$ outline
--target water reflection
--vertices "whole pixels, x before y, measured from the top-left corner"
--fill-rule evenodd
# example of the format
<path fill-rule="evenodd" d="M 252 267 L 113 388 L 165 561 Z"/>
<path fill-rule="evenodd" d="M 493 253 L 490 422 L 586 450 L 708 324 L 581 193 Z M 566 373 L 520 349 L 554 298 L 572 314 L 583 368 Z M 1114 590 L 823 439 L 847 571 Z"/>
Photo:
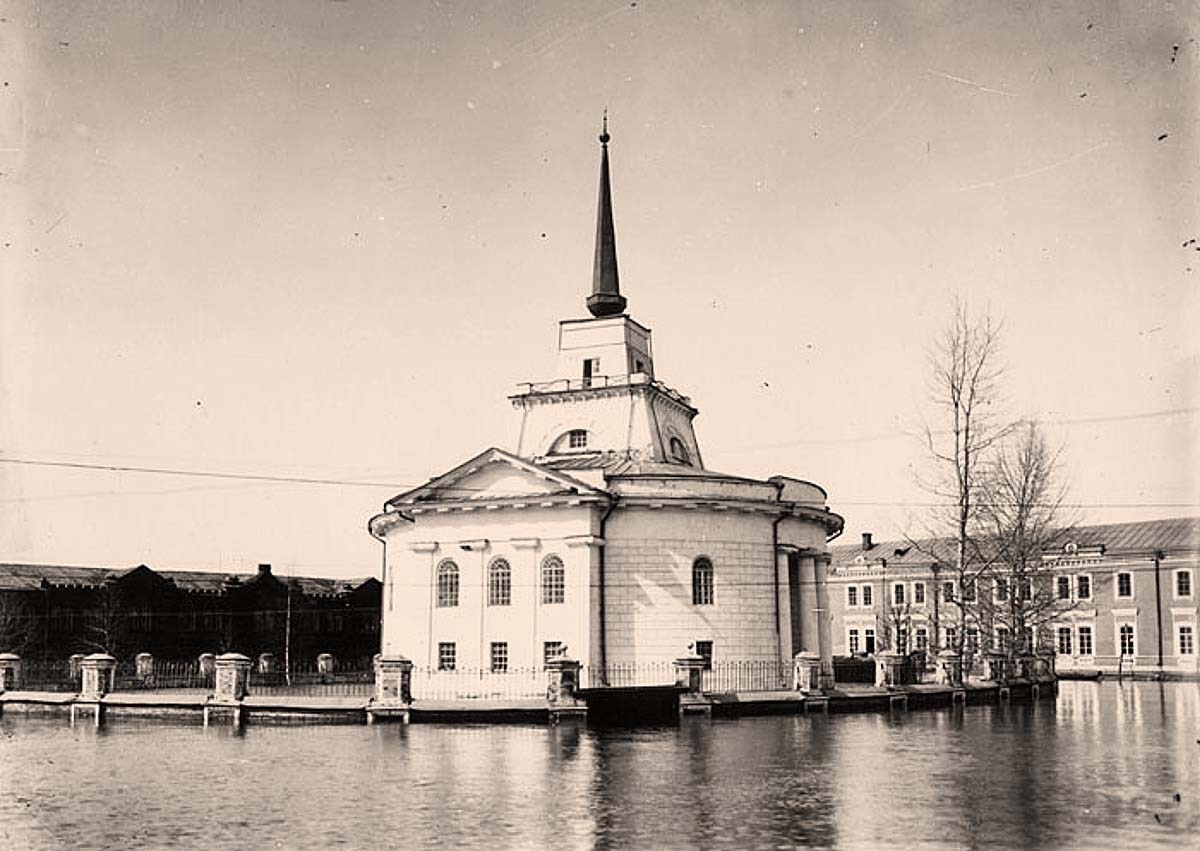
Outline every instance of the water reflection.
<path fill-rule="evenodd" d="M 515 848 L 808 846 L 813 847 L 1181 847 L 1200 831 L 1200 687 L 1196 683 L 1064 683 L 1057 702 L 975 707 L 892 715 L 783 717 L 707 722 L 693 718 L 675 728 L 600 731 L 572 726 L 249 727 L 242 736 L 228 730 L 116 721 L 106 731 L 67 726 L 61 718 L 0 718 L 0 847 L 104 846 L 225 848 L 431 845 Z"/>

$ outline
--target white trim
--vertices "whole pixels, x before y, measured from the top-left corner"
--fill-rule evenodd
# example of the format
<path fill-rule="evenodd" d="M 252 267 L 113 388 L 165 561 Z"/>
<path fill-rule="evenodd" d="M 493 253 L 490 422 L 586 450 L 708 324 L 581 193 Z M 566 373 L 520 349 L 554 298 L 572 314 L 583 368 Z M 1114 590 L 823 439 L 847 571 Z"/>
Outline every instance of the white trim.
<path fill-rule="evenodd" d="M 1112 609 L 1111 613 L 1114 618 L 1119 619 L 1136 620 L 1138 613 L 1138 608 L 1134 607 L 1135 608 Z"/>
<path fill-rule="evenodd" d="M 1171 588 L 1173 600 L 1196 600 L 1195 578 L 1194 571 L 1188 567 L 1178 567 L 1172 569 L 1172 581 Z M 1189 577 L 1189 595 L 1178 595 L 1178 575 L 1185 572 Z"/>
<path fill-rule="evenodd" d="M 1136 588 L 1135 573 L 1131 568 L 1124 570 L 1116 570 L 1113 574 L 1113 597 L 1115 601 L 1130 601 L 1135 599 L 1136 595 Z M 1119 593 L 1120 587 L 1120 576 L 1123 574 L 1128 575 L 1130 591 L 1128 595 L 1123 596 Z"/>

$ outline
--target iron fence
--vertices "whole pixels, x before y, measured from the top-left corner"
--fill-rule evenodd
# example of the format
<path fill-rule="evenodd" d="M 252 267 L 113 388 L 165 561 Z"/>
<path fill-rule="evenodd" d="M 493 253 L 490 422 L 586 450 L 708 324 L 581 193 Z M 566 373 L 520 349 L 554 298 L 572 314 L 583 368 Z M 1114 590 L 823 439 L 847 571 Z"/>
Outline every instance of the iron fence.
<path fill-rule="evenodd" d="M 439 670 L 435 668 L 415 668 L 412 673 L 412 695 L 415 700 L 515 699 L 545 697 L 549 683 L 547 671 L 539 666 L 496 671 L 485 669 L 465 669 Z"/>
<path fill-rule="evenodd" d="M 708 693 L 767 692 L 771 691 L 790 690 L 793 685 L 793 666 L 789 663 L 777 660 L 764 661 L 739 661 L 717 662 L 701 674 L 701 690 Z"/>

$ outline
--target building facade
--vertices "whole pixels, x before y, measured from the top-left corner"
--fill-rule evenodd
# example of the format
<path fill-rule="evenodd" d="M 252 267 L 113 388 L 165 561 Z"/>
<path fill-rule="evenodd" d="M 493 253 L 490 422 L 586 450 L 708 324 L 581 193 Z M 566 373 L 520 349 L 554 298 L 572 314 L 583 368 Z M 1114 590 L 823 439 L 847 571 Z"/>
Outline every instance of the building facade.
<path fill-rule="evenodd" d="M 650 329 L 630 317 L 619 289 L 606 131 L 601 137 L 600 189 L 592 293 L 585 301 L 590 316 L 560 322 L 555 378 L 522 384 L 511 398 L 516 417 L 512 451 L 492 447 L 429 483 L 390 500 L 368 526 L 384 546 L 383 655 L 405 657 L 430 670 L 480 669 L 497 672 L 535 668 L 563 653 L 593 668 L 666 664 L 690 652 L 708 659 L 747 661 L 789 660 L 800 650 L 820 654 L 832 676 L 826 574 L 829 559 L 826 542 L 841 531 L 842 519 L 827 508 L 825 491 L 809 482 L 781 476 L 761 481 L 705 468 L 693 423 L 698 412 L 689 398 L 658 380 Z"/>
<path fill-rule="evenodd" d="M 1197 675 L 1197 634 L 1200 600 L 1195 583 L 1200 570 L 1200 517 L 1078 527 L 1065 534 L 1063 545 L 1043 554 L 1039 576 L 1055 605 L 1035 628 L 1034 645 L 1056 651 L 1059 672 L 1084 674 L 1151 673 Z M 839 655 L 871 654 L 881 649 L 916 650 L 954 645 L 954 630 L 965 630 L 966 643 L 981 651 L 1001 648 L 1009 638 L 982 618 L 961 624 L 951 597 L 965 592 L 950 580 L 950 570 L 925 554 L 939 548 L 905 541 L 877 543 L 867 534 L 860 545 L 834 547 L 830 580 L 834 630 L 834 652 Z M 982 580 L 976 588 L 965 589 L 969 599 L 988 596 L 993 601 L 1011 590 Z"/>

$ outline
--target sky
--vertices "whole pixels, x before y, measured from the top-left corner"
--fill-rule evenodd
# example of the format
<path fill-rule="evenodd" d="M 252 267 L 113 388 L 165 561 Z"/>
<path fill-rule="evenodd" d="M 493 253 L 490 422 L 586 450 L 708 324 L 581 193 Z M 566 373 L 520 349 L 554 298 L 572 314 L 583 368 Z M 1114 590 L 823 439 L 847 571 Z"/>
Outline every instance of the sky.
<path fill-rule="evenodd" d="M 278 573 L 358 577 L 378 572 L 381 552 L 365 525 L 386 499 L 515 436 L 514 385 L 552 377 L 557 321 L 582 316 L 591 276 L 601 111 L 607 109 L 621 285 L 633 317 L 653 329 L 657 377 L 691 397 L 706 467 L 750 476 L 789 475 L 824 485 L 851 541 L 868 529 L 880 540 L 920 528 L 932 497 L 917 484 L 926 457 L 915 435 L 929 418 L 928 355 L 956 297 L 1003 322 L 1004 411 L 1043 422 L 1084 523 L 1200 515 L 1200 218 L 1197 214 L 1198 18 L 1188 3 L 419 2 L 105 2 L 0 3 L 0 561 L 238 571 L 269 561 Z"/>

